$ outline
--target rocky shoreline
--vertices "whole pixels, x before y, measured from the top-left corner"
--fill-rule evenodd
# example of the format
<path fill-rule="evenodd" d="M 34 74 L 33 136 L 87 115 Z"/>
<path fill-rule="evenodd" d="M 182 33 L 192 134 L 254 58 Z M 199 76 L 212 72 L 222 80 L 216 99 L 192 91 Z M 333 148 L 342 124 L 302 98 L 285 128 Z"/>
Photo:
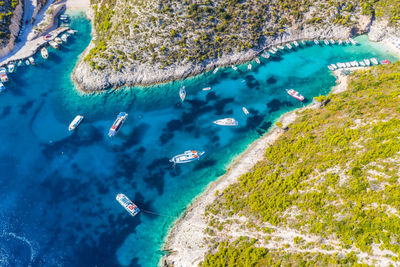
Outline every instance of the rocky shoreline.
<path fill-rule="evenodd" d="M 240 53 L 235 53 L 223 56 L 215 60 L 209 60 L 205 61 L 201 64 L 197 64 L 185 62 L 176 64 L 163 69 L 158 65 L 143 64 L 129 70 L 118 71 L 102 70 L 93 69 L 88 62 L 84 62 L 84 58 L 94 46 L 93 40 L 82 55 L 80 60 L 73 71 L 72 77 L 78 88 L 87 93 L 103 90 L 110 88 L 118 88 L 126 86 L 147 86 L 186 78 L 220 67 L 243 63 L 252 60 L 265 50 L 273 46 L 301 40 L 324 39 L 347 39 L 352 36 L 363 34 L 368 32 L 372 23 L 372 17 L 361 16 L 358 25 L 354 27 L 349 27 L 330 25 L 323 28 L 318 28 L 307 24 L 306 28 L 298 29 L 299 25 L 294 26 L 278 38 L 266 38 L 263 43 L 257 48 Z"/>

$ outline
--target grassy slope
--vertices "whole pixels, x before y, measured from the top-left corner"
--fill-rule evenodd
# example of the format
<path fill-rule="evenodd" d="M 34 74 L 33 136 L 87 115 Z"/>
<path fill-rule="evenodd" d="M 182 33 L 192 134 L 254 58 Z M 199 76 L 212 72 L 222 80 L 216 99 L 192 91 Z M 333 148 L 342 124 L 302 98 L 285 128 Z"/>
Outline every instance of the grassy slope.
<path fill-rule="evenodd" d="M 381 66 L 353 74 L 347 92 L 330 96 L 330 101 L 325 108 L 304 111 L 298 119 L 275 145 L 267 149 L 264 160 L 257 165 L 252 172 L 242 176 L 237 184 L 231 185 L 208 210 L 210 220 L 215 226 L 215 216 L 229 218 L 238 215 L 247 217 L 249 229 L 269 231 L 258 227 L 265 223 L 299 230 L 303 233 L 312 234 L 325 238 L 338 240 L 342 248 L 372 253 L 374 247 L 392 252 L 392 260 L 399 261 L 400 251 L 400 189 L 399 182 L 400 166 L 398 162 L 400 157 L 400 63 L 385 67 Z M 236 253 L 238 257 L 242 257 L 248 252 L 244 247 L 249 246 L 245 241 L 237 244 L 220 244 L 220 248 L 216 255 L 209 254 L 204 265 L 209 266 L 222 260 L 228 262 L 230 253 Z M 271 254 L 263 254 L 252 245 L 255 253 L 254 263 L 270 258 Z M 307 255 L 300 254 L 291 257 L 307 259 Z M 286 253 L 274 251 L 275 255 L 281 257 Z M 225 226 L 223 222 L 216 227 L 222 230 Z M 335 260 L 333 255 L 330 259 Z"/>

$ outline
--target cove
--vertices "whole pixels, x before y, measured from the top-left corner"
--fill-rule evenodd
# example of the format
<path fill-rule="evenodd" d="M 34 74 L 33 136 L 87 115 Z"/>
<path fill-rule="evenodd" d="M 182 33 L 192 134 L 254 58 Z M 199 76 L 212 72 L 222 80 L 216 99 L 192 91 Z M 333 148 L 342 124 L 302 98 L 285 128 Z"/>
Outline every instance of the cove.
<path fill-rule="evenodd" d="M 369 42 L 365 36 L 358 37 L 359 46 L 311 46 L 297 49 L 271 61 L 260 58 L 262 65 L 252 62 L 253 70 L 247 71 L 247 64 L 240 66 L 238 71 L 223 67 L 215 74 L 210 72 L 188 79 L 150 87 L 130 88 L 83 95 L 74 86 L 71 80 L 71 73 L 80 55 L 90 41 L 90 24 L 82 14 L 73 16 L 71 28 L 79 30 L 77 34 L 58 50 L 50 49 L 47 62 L 36 55 L 37 67 L 20 67 L 10 77 L 6 92 L 0 95 L 0 137 L 2 141 L 0 148 L 0 265 L 9 266 L 156 266 L 162 255 L 160 249 L 170 227 L 195 197 L 203 191 L 209 183 L 224 174 L 230 163 L 252 142 L 264 134 L 282 114 L 310 103 L 313 97 L 329 93 L 336 80 L 325 66 L 332 63 L 372 58 L 396 60 L 395 56 L 378 44 Z M 161 216 L 144 213 L 132 218 L 114 199 L 117 193 L 124 193 L 143 210 L 155 212 Z M 189 149 L 198 149 L 206 152 L 201 160 L 189 164 L 173 166 L 169 161 L 171 157 Z M 119 111 L 129 112 L 129 117 L 119 133 L 112 140 L 106 136 Z M 212 121 L 226 117 L 235 117 L 240 125 L 234 129 L 215 126 Z M 86 117 L 76 132 L 70 134 L 67 129 L 70 122 L 79 113 Z M 307 98 L 303 104 L 286 94 L 285 88 L 295 88 Z M 187 98 L 183 104 L 177 92 L 183 84 L 187 88 Z M 242 111 L 243 105 L 251 112 L 246 117 Z M 213 88 L 209 91 L 200 90 L 209 86 Z"/>

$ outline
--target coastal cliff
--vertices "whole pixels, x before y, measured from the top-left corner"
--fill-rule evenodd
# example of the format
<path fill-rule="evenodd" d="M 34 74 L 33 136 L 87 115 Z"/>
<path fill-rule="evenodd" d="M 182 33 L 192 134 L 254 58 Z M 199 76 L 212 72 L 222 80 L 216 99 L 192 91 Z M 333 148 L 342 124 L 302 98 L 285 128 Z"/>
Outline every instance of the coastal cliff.
<path fill-rule="evenodd" d="M 19 34 L 21 26 L 21 23 L 23 15 L 23 0 L 20 0 L 13 10 L 13 3 L 9 3 L 10 5 L 10 9 L 14 11 L 8 11 L 8 15 L 11 12 L 12 16 L 10 20 L 9 25 L 5 25 L 3 30 L 9 32 L 8 37 L 3 39 L 2 42 L 2 46 L 3 45 L 0 49 L 0 58 L 3 57 L 12 51 Z M 7 17 L 6 20 L 8 20 Z"/>
<path fill-rule="evenodd" d="M 129 1 L 114 1 L 108 2 L 97 0 L 92 7 L 93 40 L 74 70 L 73 78 L 81 89 L 87 92 L 122 86 L 147 85 L 185 78 L 217 67 L 245 62 L 254 58 L 266 48 L 275 45 L 296 40 L 322 38 L 345 39 L 351 36 L 367 32 L 375 15 L 357 1 L 351 1 L 335 6 L 330 3 L 305 1 L 299 2 L 287 1 L 283 8 L 280 1 L 261 4 L 257 1 L 247 1 L 243 3 L 236 1 L 228 2 L 220 0 L 214 3 L 199 1 L 193 4 L 183 3 L 171 0 L 162 3 L 151 1 L 135 4 Z"/>

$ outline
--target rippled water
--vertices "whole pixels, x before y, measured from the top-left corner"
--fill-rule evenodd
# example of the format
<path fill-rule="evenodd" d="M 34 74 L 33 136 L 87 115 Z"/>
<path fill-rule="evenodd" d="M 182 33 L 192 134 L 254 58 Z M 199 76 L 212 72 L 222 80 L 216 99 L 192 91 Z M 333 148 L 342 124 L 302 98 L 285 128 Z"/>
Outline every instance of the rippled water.
<path fill-rule="evenodd" d="M 80 32 L 58 51 L 50 49 L 49 60 L 45 61 L 37 54 L 38 67 L 20 67 L 16 73 L 9 75 L 8 91 L 0 95 L 0 139 L 2 143 L 0 150 L 0 266 L 155 266 L 162 255 L 160 248 L 171 224 L 184 210 L 187 205 L 212 181 L 224 173 L 229 163 L 253 141 L 265 133 L 281 114 L 302 106 L 300 102 L 287 95 L 284 88 L 295 88 L 307 97 L 306 105 L 315 96 L 328 93 L 336 81 L 326 67 L 327 63 L 373 57 L 395 59 L 376 44 L 368 43 L 365 37 L 357 38 L 362 44 L 356 47 L 352 46 L 306 47 L 267 62 L 263 58 L 261 66 L 252 61 L 253 70 L 248 72 L 246 64 L 236 72 L 229 68 L 221 69 L 216 75 L 208 73 L 186 80 L 153 87 L 126 89 L 82 96 L 73 86 L 70 75 L 78 57 L 90 41 L 90 23 L 81 15 L 74 18 L 71 26 Z M 118 192 L 124 193 L 142 208 L 163 215 L 159 217 L 146 212 L 132 218 L 116 201 L 115 197 Z M 200 161 L 175 167 L 170 164 L 169 158 L 188 149 L 204 150 L 206 154 Z M 119 111 L 129 112 L 128 120 L 115 138 L 108 138 L 107 133 Z M 214 119 L 233 117 L 240 121 L 237 128 L 224 128 L 211 124 Z M 69 122 L 78 114 L 85 115 L 85 120 L 76 132 L 70 134 L 67 129 Z M 187 89 L 187 97 L 184 103 L 179 100 L 178 90 L 183 83 Z M 247 107 L 251 114 L 245 117 L 241 106 Z M 206 86 L 212 86 L 212 91 L 201 91 Z"/>

